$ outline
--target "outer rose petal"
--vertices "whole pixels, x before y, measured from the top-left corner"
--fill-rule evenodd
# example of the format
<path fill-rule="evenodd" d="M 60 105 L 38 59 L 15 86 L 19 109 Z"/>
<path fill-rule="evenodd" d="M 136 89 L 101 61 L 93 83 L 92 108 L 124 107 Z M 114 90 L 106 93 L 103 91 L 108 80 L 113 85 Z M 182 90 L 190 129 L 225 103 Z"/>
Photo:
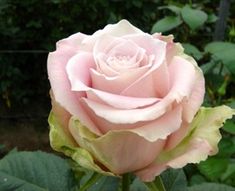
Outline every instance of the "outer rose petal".
<path fill-rule="evenodd" d="M 83 45 L 82 50 L 91 51 L 93 51 L 92 50 L 97 39 L 98 39 L 103 35 L 105 34 L 117 37 L 122 37 L 126 35 L 135 34 L 140 34 L 144 32 L 129 23 L 127 20 L 122 20 L 115 24 L 111 24 L 107 25 L 104 29 L 100 30 L 99 30 L 92 35 L 88 38 L 85 38 L 82 43 Z"/>
<path fill-rule="evenodd" d="M 85 124 L 94 132 L 98 134 L 100 134 L 99 130 L 96 127 L 81 107 L 78 100 L 79 96 L 80 95 L 71 91 L 71 86 L 69 81 L 67 75 L 65 68 L 68 61 L 75 53 L 75 50 L 70 48 L 71 47 L 64 47 L 63 52 L 62 50 L 58 50 L 49 54 L 48 57 L 48 63 L 47 65 L 48 69 L 48 74 L 51 86 L 55 99 L 56 103 L 57 102 L 70 113 L 75 116 L 79 116 L 80 120 Z"/>
<path fill-rule="evenodd" d="M 82 33 L 77 33 L 72 35 L 67 38 L 61 40 L 56 43 L 57 50 L 62 50 L 63 52 L 64 47 L 68 47 L 72 48 L 72 49 L 77 51 L 81 49 L 81 44 L 83 40 L 87 37 L 89 36 Z"/>
<path fill-rule="evenodd" d="M 82 126 L 78 119 L 74 118 L 71 118 L 69 127 L 72 134 L 75 139 L 82 147 L 87 149 L 94 157 L 106 167 L 110 170 L 116 174 L 121 174 L 133 171 L 138 169 L 151 163 L 162 149 L 164 145 L 164 140 L 158 140 L 154 142 L 149 142 L 143 138 L 134 133 L 127 131 L 111 131 L 100 137 L 97 137 L 89 131 L 86 127 Z"/>
<path fill-rule="evenodd" d="M 164 170 L 169 167 L 176 168 L 180 168 L 184 166 L 188 163 L 197 163 L 201 161 L 206 159 L 208 155 L 212 155 L 216 154 L 218 150 L 217 145 L 221 137 L 218 129 L 224 124 L 225 120 L 231 118 L 235 114 L 235 110 L 232 109 L 226 106 L 219 106 L 214 108 L 201 108 L 190 126 L 190 131 L 180 144 L 172 150 L 168 151 L 163 151 L 152 164 L 145 168 L 136 172 L 136 175 L 140 177 L 141 180 L 146 181 L 151 181 Z"/>
<path fill-rule="evenodd" d="M 183 138 L 187 135 L 189 130 L 188 128 L 188 124 L 192 122 L 194 116 L 199 109 L 201 105 L 203 102 L 205 91 L 205 82 L 202 71 L 201 70 L 197 65 L 197 64 L 192 58 L 188 57 L 185 58 L 189 61 L 194 65 L 196 73 L 195 76 L 195 81 L 193 86 L 192 93 L 189 98 L 183 100 L 182 104 L 183 106 L 183 119 L 184 123 L 182 127 L 177 131 L 172 134 L 168 139 L 166 148 L 165 149 L 169 150 L 173 148 L 179 143 L 181 142 Z"/>
<path fill-rule="evenodd" d="M 65 133 L 64 128 L 60 123 L 58 120 L 59 120 L 55 114 L 52 111 L 49 116 L 48 121 L 50 125 L 50 135 L 49 133 L 51 147 L 55 150 L 59 152 L 63 152 L 66 155 L 70 157 L 77 163 L 84 168 L 99 172 L 105 175 L 113 176 L 114 174 L 110 172 L 108 172 L 104 170 L 96 164 L 91 154 L 86 150 L 80 147 L 79 146 L 74 140 L 71 136 L 72 135 L 69 136 Z"/>
<path fill-rule="evenodd" d="M 90 70 L 91 68 L 95 68 L 95 64 L 94 62 L 93 55 L 90 53 L 84 52 L 80 52 L 71 58 L 68 62 L 66 66 L 66 69 L 71 86 L 71 89 L 75 91 L 83 91 L 84 88 L 91 86 L 92 81 L 91 83 Z"/>

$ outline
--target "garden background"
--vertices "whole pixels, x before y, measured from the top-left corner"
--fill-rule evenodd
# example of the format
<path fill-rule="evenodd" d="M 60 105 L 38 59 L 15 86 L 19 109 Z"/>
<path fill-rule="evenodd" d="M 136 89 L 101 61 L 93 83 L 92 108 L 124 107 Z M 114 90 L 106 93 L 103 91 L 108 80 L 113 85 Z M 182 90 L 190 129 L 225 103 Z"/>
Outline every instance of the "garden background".
<path fill-rule="evenodd" d="M 47 117 L 50 109 L 49 86 L 46 69 L 48 52 L 55 50 L 55 43 L 59 40 L 77 32 L 90 34 L 103 27 L 108 23 L 113 23 L 125 18 L 142 30 L 149 33 L 160 32 L 164 34 L 174 34 L 176 42 L 182 42 L 186 52 L 194 57 L 202 69 L 206 79 L 206 93 L 204 105 L 213 106 L 225 104 L 235 108 L 235 0 L 200 0 L 196 1 L 190 0 L 186 1 L 156 0 L 31 0 L 0 0 L 0 129 L 0 158 L 16 147 L 19 150 L 41 150 L 52 152 L 49 145 Z M 223 135 L 219 153 L 198 165 L 189 165 L 184 169 L 189 185 L 193 185 L 205 182 L 218 182 L 235 187 L 235 126 L 234 119 L 226 122 L 221 131 Z"/>

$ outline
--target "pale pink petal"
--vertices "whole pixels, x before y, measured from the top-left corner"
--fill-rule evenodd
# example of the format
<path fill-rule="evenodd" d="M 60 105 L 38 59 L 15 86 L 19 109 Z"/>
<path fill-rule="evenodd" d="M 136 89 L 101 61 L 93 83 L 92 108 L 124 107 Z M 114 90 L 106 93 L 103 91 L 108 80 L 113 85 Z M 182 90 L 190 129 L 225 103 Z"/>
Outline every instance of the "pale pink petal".
<path fill-rule="evenodd" d="M 104 29 L 96 31 L 96 32 L 87 38 L 84 39 L 82 43 L 82 50 L 88 51 L 92 51 L 93 48 L 97 40 L 101 38 L 102 35 L 107 35 L 117 37 L 122 37 L 126 35 L 140 34 L 143 33 L 141 30 L 132 25 L 126 20 L 121 20 L 116 24 L 112 24 L 106 25 L 106 27 Z"/>
<path fill-rule="evenodd" d="M 190 122 L 191 122 L 194 116 L 200 107 L 203 102 L 204 98 L 205 90 L 205 80 L 203 74 L 201 70 L 197 65 L 196 61 L 191 57 L 187 56 L 186 59 L 192 63 L 194 65 L 196 72 L 195 78 L 196 78 L 193 88 L 191 96 L 183 102 L 183 108 L 184 106 L 183 112 L 184 110 L 183 116 L 185 121 Z"/>
<path fill-rule="evenodd" d="M 92 54 L 87 52 L 79 52 L 79 53 L 72 57 L 68 62 L 66 66 L 66 69 L 68 77 L 70 81 L 72 91 L 73 90 L 78 91 L 82 91 L 85 89 L 83 88 L 90 87 L 92 84 L 90 74 L 90 69 L 95 67 L 94 59 Z"/>
<path fill-rule="evenodd" d="M 122 38 L 132 41 L 140 47 L 146 50 L 146 54 L 149 55 L 155 55 L 156 59 L 160 61 L 157 62 L 157 66 L 158 66 L 163 62 L 161 61 L 165 58 L 166 52 L 166 47 L 167 43 L 158 39 L 153 38 L 152 36 L 146 33 L 142 33 L 144 34 L 137 34 L 125 36 Z"/>
<path fill-rule="evenodd" d="M 154 142 L 150 142 L 141 137 L 134 133 L 126 131 L 112 131 L 107 133 L 101 137 L 88 136 L 90 135 L 86 128 L 81 126 L 80 124 L 76 122 L 76 119 L 72 118 L 69 127 L 72 134 L 77 143 L 88 150 L 93 156 L 107 168 L 112 172 L 116 174 L 122 174 L 127 172 L 131 172 L 148 165 L 152 162 L 164 146 L 164 140 L 158 140 Z"/>
<path fill-rule="evenodd" d="M 140 127 L 133 129 L 129 130 L 131 131 L 138 134 L 140 136 L 141 136 L 147 140 L 153 142 L 159 139 L 166 139 L 167 137 L 168 136 L 177 130 L 180 129 L 182 120 L 182 108 L 180 105 L 168 112 L 159 118 Z"/>
<path fill-rule="evenodd" d="M 128 110 L 116 109 L 112 107 L 95 102 L 91 100 L 84 99 L 90 109 L 92 109 L 95 113 L 97 115 L 113 123 L 129 124 L 135 123 L 141 121 L 146 121 L 153 120 L 161 116 L 173 106 L 174 101 L 181 102 L 183 98 L 191 96 L 191 91 L 193 87 L 194 83 L 195 68 L 191 63 L 184 59 L 179 57 L 175 57 L 172 62 L 170 66 L 171 78 L 171 88 L 169 92 L 161 101 L 146 108 L 138 109 L 132 109 Z M 110 92 L 109 88 L 105 89 Z M 112 87 L 110 83 L 110 90 Z"/>
<path fill-rule="evenodd" d="M 175 168 L 181 168 L 190 162 L 191 163 L 197 163 L 202 160 L 205 160 L 208 156 L 208 154 L 212 151 L 212 147 L 210 146 L 206 140 L 200 139 L 194 139 L 186 149 L 187 150 L 182 150 L 180 154 L 180 151 L 177 156 L 171 156 L 174 157 L 169 160 L 169 161 L 165 163 L 161 163 L 160 159 L 157 163 L 157 160 L 147 167 L 141 170 L 136 171 L 135 173 L 141 180 L 145 182 L 149 182 L 154 180 L 156 176 L 160 175 L 164 170 L 170 167 Z"/>
<path fill-rule="evenodd" d="M 181 123 L 182 111 L 181 106 L 179 106 L 163 115 L 163 116 L 155 120 L 147 122 L 139 122 L 131 124 L 117 124 L 111 123 L 108 121 L 95 115 L 93 111 L 88 107 L 84 106 L 84 107 L 89 114 L 89 115 L 98 126 L 102 133 L 104 134 L 110 131 L 114 131 L 125 130 L 130 131 L 137 134 L 142 137 L 151 142 L 153 142 L 159 139 L 166 139 L 166 137 L 177 130 L 181 127 Z"/>
<path fill-rule="evenodd" d="M 169 91 L 169 76 L 168 69 L 164 61 L 159 67 L 154 69 L 152 68 L 144 75 L 140 78 L 138 79 L 132 84 L 121 92 L 121 95 L 139 97 L 157 97 L 161 98 L 165 96 Z"/>
<path fill-rule="evenodd" d="M 144 98 L 130 97 L 113 94 L 97 90 L 93 89 L 89 89 L 86 93 L 87 93 L 87 99 L 95 101 L 99 103 L 107 104 L 115 108 L 126 109 L 131 109 L 148 106 L 160 101 L 160 99 L 156 98 Z"/>
<path fill-rule="evenodd" d="M 155 58 L 153 67 L 148 71 L 140 78 L 138 79 L 132 84 L 123 91 L 120 93 L 123 95 L 129 96 L 148 97 L 152 97 L 154 96 L 159 97 L 163 97 L 168 93 L 169 89 L 169 81 L 168 70 L 166 65 L 164 61 L 165 60 L 166 50 L 166 43 L 162 41 L 155 39 L 153 39 L 153 37 L 149 35 L 137 35 L 135 36 L 131 36 L 130 39 L 146 50 L 146 53 L 150 55 L 154 55 L 154 59 Z M 145 91 L 142 91 L 143 87 Z"/>
<path fill-rule="evenodd" d="M 97 66 L 96 71 L 101 74 L 102 74 L 108 77 L 114 77 L 119 75 L 119 73 L 120 72 L 116 71 L 106 63 L 107 56 L 104 54 L 102 53 L 97 54 L 95 55 L 96 65 Z"/>
<path fill-rule="evenodd" d="M 135 81 L 139 78 L 146 73 L 147 69 L 148 71 L 150 67 L 150 65 L 146 65 L 146 66 L 135 69 L 128 73 L 123 73 L 115 77 L 109 77 L 103 74 L 101 74 L 96 71 L 92 69 L 91 70 L 92 86 L 95 90 L 96 89 L 111 93 L 118 94 Z"/>
<path fill-rule="evenodd" d="M 98 134 L 100 134 L 99 130 L 98 130 L 90 119 L 81 107 L 80 103 L 79 102 L 79 94 L 76 93 L 71 90 L 71 86 L 69 80 L 67 76 L 66 70 L 65 68 L 68 61 L 75 53 L 71 48 L 65 47 L 64 47 L 63 51 L 57 51 L 53 52 L 48 55 L 48 61 L 47 68 L 49 79 L 51 86 L 55 99 L 56 103 L 57 102 L 70 113 L 73 115 L 78 116 L 81 120 L 81 122 L 90 128 L 92 132 L 94 132 Z"/>
<path fill-rule="evenodd" d="M 169 136 L 164 149 L 166 150 L 170 150 L 177 146 L 187 135 L 189 131 L 189 124 L 187 122 L 183 121 L 182 125 L 178 130 L 174 132 L 170 135 Z M 184 109 L 183 112 L 184 114 Z"/>
<path fill-rule="evenodd" d="M 169 72 L 170 82 L 170 86 L 172 87 L 171 91 L 173 92 L 177 92 L 180 94 L 178 95 L 184 96 L 188 98 L 191 96 L 192 89 L 194 88 L 194 84 L 196 79 L 195 76 L 196 71 L 194 65 L 190 62 L 183 58 L 178 56 L 175 56 L 169 66 Z M 182 101 L 182 97 L 178 99 Z"/>
<path fill-rule="evenodd" d="M 61 40 L 56 43 L 56 47 L 58 51 L 59 50 L 63 51 L 64 46 L 66 46 L 72 48 L 72 49 L 77 51 L 80 50 L 82 45 L 81 45 L 83 40 L 87 37 L 89 36 L 82 33 L 77 33 L 72 35 L 67 38 Z"/>

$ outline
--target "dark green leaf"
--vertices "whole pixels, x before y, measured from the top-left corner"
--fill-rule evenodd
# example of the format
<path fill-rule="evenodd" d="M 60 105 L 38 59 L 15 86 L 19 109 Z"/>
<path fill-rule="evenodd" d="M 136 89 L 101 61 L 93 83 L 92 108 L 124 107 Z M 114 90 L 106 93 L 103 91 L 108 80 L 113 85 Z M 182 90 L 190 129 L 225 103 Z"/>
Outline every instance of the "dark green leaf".
<path fill-rule="evenodd" d="M 135 178 L 135 179 L 130 186 L 130 191 L 149 191 L 145 184 L 137 178 Z"/>
<path fill-rule="evenodd" d="M 188 187 L 188 191 L 235 191 L 235 188 L 225 185 L 216 183 L 202 183 L 204 184 L 197 185 L 190 187 Z"/>
<path fill-rule="evenodd" d="M 105 191 L 118 190 L 118 189 L 120 178 L 114 177 L 102 176 L 94 185 L 90 187 L 87 191 Z"/>
<path fill-rule="evenodd" d="M 182 19 L 181 21 L 180 17 L 176 16 L 168 16 L 158 21 L 154 24 L 152 28 L 151 33 L 160 32 L 165 32 L 177 27 L 178 26 L 182 23 Z"/>
<path fill-rule="evenodd" d="M 181 8 L 177 6 L 173 5 L 169 5 L 165 6 L 162 6 L 158 8 L 161 9 L 168 9 L 174 13 L 178 15 L 180 14 L 181 10 Z"/>
<path fill-rule="evenodd" d="M 227 132 L 235 135 L 235 123 L 231 120 L 228 121 L 224 124 L 223 129 L 224 130 Z"/>
<path fill-rule="evenodd" d="M 196 185 L 206 182 L 206 180 L 202 175 L 196 174 L 192 176 L 190 180 L 190 183 L 189 183 L 192 187 L 192 185 Z"/>
<path fill-rule="evenodd" d="M 197 47 L 191 44 L 187 43 L 182 43 L 183 48 L 184 46 L 185 52 L 185 53 L 190 55 L 194 57 L 196 60 L 200 60 L 201 59 L 203 55 L 202 54 Z"/>
<path fill-rule="evenodd" d="M 213 23 L 217 21 L 218 17 L 213 13 L 209 14 L 208 13 L 208 17 L 207 22 L 209 23 Z"/>
<path fill-rule="evenodd" d="M 228 69 L 231 73 L 235 74 L 235 54 L 235 44 L 226 42 L 211 42 L 213 43 L 209 43 L 205 48 L 205 51 L 210 53 L 214 55 L 215 57 L 216 58 L 220 60 Z"/>
<path fill-rule="evenodd" d="M 3 158 L 0 162 L 0 189 L 5 191 L 9 190 L 19 191 L 23 190 L 28 191 L 44 191 L 49 190 L 66 191 L 70 191 L 75 186 L 74 182 L 73 175 L 69 166 L 66 161 L 54 155 L 45 153 L 39 151 L 37 152 L 18 152 L 10 154 Z"/>
<path fill-rule="evenodd" d="M 185 5 L 182 10 L 181 12 L 182 16 L 183 19 L 188 26 L 193 30 L 197 29 L 198 28 L 204 24 L 207 19 L 207 14 L 203 11 L 195 9 L 190 8 L 189 5 Z"/>
<path fill-rule="evenodd" d="M 219 179 L 221 175 L 221 174 L 225 172 L 229 162 L 227 158 L 220 158 L 210 157 L 212 158 L 208 158 L 206 161 L 202 161 L 202 162 L 198 164 L 198 168 L 201 173 L 210 180 L 215 181 Z"/>
<path fill-rule="evenodd" d="M 183 170 L 181 169 L 169 169 L 165 171 L 161 174 L 161 175 L 164 185 L 167 191 L 183 191 L 187 190 L 187 184 L 186 177 Z"/>
<path fill-rule="evenodd" d="M 222 51 L 224 51 L 228 50 L 233 49 L 235 48 L 235 44 L 227 42 L 212 42 L 208 44 L 207 44 L 204 49 L 205 49 L 205 52 L 208 52 L 212 54 L 216 54 Z"/>
<path fill-rule="evenodd" d="M 227 169 L 223 175 L 222 173 L 221 180 L 224 181 L 229 178 L 232 177 L 234 177 L 235 173 L 235 163 L 234 162 L 229 164 Z"/>
<path fill-rule="evenodd" d="M 209 61 L 211 62 L 206 63 L 199 67 L 202 69 L 202 70 L 204 74 L 207 74 L 213 70 L 217 63 L 213 61 Z"/>
<path fill-rule="evenodd" d="M 219 154 L 218 152 L 217 156 L 222 157 L 229 157 L 233 154 L 235 153 L 235 144 L 234 142 L 230 137 L 226 138 L 224 137 L 219 143 Z M 226 123 L 230 121 L 228 119 L 228 121 Z"/>

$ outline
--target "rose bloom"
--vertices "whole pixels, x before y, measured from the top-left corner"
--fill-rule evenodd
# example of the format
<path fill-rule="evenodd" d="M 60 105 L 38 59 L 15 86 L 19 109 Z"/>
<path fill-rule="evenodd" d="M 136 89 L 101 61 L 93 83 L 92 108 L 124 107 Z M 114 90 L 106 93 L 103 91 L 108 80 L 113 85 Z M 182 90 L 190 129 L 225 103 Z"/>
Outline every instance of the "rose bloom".
<path fill-rule="evenodd" d="M 50 53 L 48 57 L 48 73 L 51 86 L 52 110 L 49 119 L 50 127 L 50 139 L 52 147 L 56 150 L 65 153 L 81 166 L 104 174 L 117 176 L 131 171 L 144 181 L 151 181 L 168 167 L 180 168 L 189 163 L 196 163 L 217 152 L 217 143 L 221 137 L 218 130 L 226 118 L 230 118 L 234 112 L 227 105 L 214 108 L 200 108 L 203 101 L 205 90 L 205 84 L 202 72 L 193 58 L 185 54 L 182 46 L 178 43 L 173 42 L 173 35 L 165 36 L 158 33 L 152 35 L 145 33 L 133 26 L 125 19 L 116 24 L 109 25 L 91 35 L 77 33 L 56 43 L 56 51 Z"/>

